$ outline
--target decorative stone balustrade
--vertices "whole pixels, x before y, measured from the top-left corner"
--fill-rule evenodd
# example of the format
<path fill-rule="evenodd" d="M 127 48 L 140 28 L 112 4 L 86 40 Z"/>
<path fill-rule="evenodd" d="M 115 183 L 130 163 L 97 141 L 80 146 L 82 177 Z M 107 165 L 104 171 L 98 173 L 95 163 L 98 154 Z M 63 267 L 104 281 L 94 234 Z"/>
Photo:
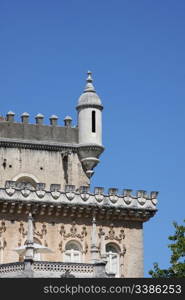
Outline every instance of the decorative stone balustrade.
<path fill-rule="evenodd" d="M 35 261 L 32 263 L 22 262 L 18 262 L 6 264 L 0 264 L 0 278 L 30 277 L 39 278 L 39 277 L 44 278 L 52 278 L 69 277 L 72 275 L 71 277 L 82 278 L 91 278 L 96 277 L 97 273 L 97 269 L 98 265 L 94 264 L 82 263 L 75 263 L 53 262 L 39 261 Z M 107 277 L 105 271 L 105 265 L 103 264 L 102 269 L 104 273 L 104 277 Z"/>
<path fill-rule="evenodd" d="M 4 264 L 0 264 L 0 274 L 7 273 L 19 272 L 24 270 L 24 263 L 22 262 L 16 262 L 14 263 Z"/>
<path fill-rule="evenodd" d="M 46 262 L 34 262 L 33 265 L 33 270 L 35 271 L 39 271 L 60 272 L 62 273 L 68 271 L 71 273 L 79 273 L 83 274 L 92 273 L 94 272 L 94 266 L 93 264 L 77 263 L 70 263 Z"/>

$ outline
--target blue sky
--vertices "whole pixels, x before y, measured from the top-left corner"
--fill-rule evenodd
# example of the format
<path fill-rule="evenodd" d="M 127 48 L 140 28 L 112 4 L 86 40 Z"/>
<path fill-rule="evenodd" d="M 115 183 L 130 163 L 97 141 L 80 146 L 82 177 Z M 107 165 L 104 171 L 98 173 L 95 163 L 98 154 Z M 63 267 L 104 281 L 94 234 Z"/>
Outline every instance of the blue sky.
<path fill-rule="evenodd" d="M 0 0 L 0 114 L 5 115 L 10 109 L 16 113 L 16 120 L 19 121 L 21 113 L 29 111 L 32 123 L 36 114 L 40 112 L 44 114 L 46 125 L 51 114 L 58 114 L 60 124 L 63 124 L 64 117 L 69 114 L 73 117 L 73 125 L 76 125 L 76 108 L 77 100 L 85 85 L 86 71 L 90 69 L 93 73 L 95 87 L 104 104 L 103 119 L 103 141 L 106 149 L 92 179 L 92 186 L 117 187 L 121 192 L 123 188 L 142 189 L 149 191 L 156 190 L 160 192 L 158 210 L 157 215 L 144 225 L 145 249 L 145 277 L 152 265 L 156 260 L 162 268 L 168 267 L 169 253 L 167 247 L 169 234 L 173 232 L 172 222 L 175 220 L 181 224 L 184 217 L 185 145 L 185 1 L 181 0 L 63 0 L 34 0 L 30 1 L 16 0 Z"/>

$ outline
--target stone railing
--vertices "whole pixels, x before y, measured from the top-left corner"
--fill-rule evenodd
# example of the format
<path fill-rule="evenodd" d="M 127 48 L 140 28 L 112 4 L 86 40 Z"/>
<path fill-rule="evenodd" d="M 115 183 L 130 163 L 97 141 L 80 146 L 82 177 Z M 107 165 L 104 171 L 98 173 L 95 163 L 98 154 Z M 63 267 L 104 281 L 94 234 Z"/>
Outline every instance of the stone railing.
<path fill-rule="evenodd" d="M 67 271 L 71 273 L 79 273 L 83 274 L 92 273 L 94 272 L 94 266 L 93 264 L 75 263 L 71 263 L 53 262 L 34 262 L 33 265 L 33 269 L 34 271 L 45 272 L 59 272 L 64 273 Z"/>
<path fill-rule="evenodd" d="M 22 271 L 23 271 L 25 266 L 23 262 L 14 262 L 16 263 L 2 264 L 0 266 L 0 274 L 9 273 L 17 272 Z"/>

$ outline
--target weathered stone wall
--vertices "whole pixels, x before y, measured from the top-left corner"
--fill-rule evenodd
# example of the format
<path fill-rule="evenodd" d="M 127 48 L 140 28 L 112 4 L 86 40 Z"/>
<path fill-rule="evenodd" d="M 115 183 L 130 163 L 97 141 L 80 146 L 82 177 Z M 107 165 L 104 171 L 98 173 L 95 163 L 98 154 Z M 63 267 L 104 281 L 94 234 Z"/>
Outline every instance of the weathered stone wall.
<path fill-rule="evenodd" d="M 65 245 L 71 240 L 78 242 L 82 248 L 82 263 L 91 263 L 91 240 L 92 226 L 90 220 L 75 220 L 71 218 L 51 217 L 40 216 L 39 219 L 35 216 L 35 228 L 34 237 L 44 246 L 49 248 L 54 252 L 45 254 L 41 254 L 41 260 L 53 262 L 64 262 L 64 255 Z M 98 256 L 100 259 L 100 253 L 102 250 L 100 232 L 104 232 L 104 245 L 111 243 L 118 246 L 116 247 L 120 250 L 120 277 L 143 277 L 143 255 L 142 232 L 142 225 L 138 222 L 125 222 L 125 224 L 121 223 L 115 221 L 114 225 L 105 220 L 97 223 L 97 236 Z M 5 240 L 5 244 L 1 263 L 9 263 L 19 261 L 19 256 L 13 249 L 18 247 L 24 245 L 27 235 L 27 221 L 25 216 L 16 217 L 12 215 L 5 216 L 1 215 L 0 218 L 2 221 L 4 218 L 5 230 L 1 234 L 1 238 Z"/>
<path fill-rule="evenodd" d="M 27 181 L 29 177 L 35 181 L 38 182 L 46 183 L 46 189 L 49 189 L 50 184 L 60 184 L 63 191 L 66 184 L 72 184 L 78 187 L 83 185 L 87 186 L 89 184 L 89 180 L 86 175 L 82 167 L 78 157 L 77 153 L 70 151 L 52 151 L 38 150 L 28 149 L 14 148 L 10 148 L 0 147 L 0 187 L 4 187 L 6 180 L 17 180 L 22 177 L 22 178 L 27 177 L 25 181 Z"/>
<path fill-rule="evenodd" d="M 144 260 L 143 253 L 143 226 L 141 222 L 136 222 L 132 224 L 131 223 L 130 228 L 127 228 L 127 233 L 125 237 L 126 250 L 125 256 L 124 271 L 125 277 L 130 278 L 134 278 L 143 277 L 144 275 L 143 265 L 144 263 L 143 258 Z"/>
<path fill-rule="evenodd" d="M 74 143 L 78 143 L 78 128 L 65 127 L 59 126 L 40 125 L 32 124 L 24 124 L 12 122 L 2 121 L 0 123 L 0 138 L 12 139 L 16 139 L 24 141 L 26 140 L 35 141 L 44 141 L 51 142 L 70 143 L 70 144 Z"/>

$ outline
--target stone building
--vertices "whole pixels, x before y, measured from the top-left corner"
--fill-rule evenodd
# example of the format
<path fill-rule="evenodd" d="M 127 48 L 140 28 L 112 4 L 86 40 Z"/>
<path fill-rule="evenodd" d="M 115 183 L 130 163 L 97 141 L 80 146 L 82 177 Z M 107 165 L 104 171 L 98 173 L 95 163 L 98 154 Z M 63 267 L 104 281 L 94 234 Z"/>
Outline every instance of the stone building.
<path fill-rule="evenodd" d="M 0 277 L 94 277 L 143 277 L 143 222 L 147 221 L 156 214 L 157 192 L 146 193 L 146 191 L 140 190 L 133 194 L 131 190 L 125 189 L 120 193 L 114 188 L 110 188 L 106 194 L 102 187 L 95 187 L 94 192 L 90 191 L 90 181 L 104 148 L 102 144 L 102 113 L 103 107 L 100 99 L 96 92 L 92 82 L 91 72 L 88 72 L 87 83 L 77 105 L 78 123 L 76 127 L 72 126 L 72 119 L 68 115 L 64 120 L 64 126 L 58 125 L 58 117 L 53 114 L 50 118 L 50 125 L 44 125 L 44 115 L 38 114 L 35 118 L 37 123 L 29 124 L 29 113 L 22 113 L 20 123 L 14 121 L 14 112 L 9 112 L 5 118 L 1 117 L 0 122 Z"/>

